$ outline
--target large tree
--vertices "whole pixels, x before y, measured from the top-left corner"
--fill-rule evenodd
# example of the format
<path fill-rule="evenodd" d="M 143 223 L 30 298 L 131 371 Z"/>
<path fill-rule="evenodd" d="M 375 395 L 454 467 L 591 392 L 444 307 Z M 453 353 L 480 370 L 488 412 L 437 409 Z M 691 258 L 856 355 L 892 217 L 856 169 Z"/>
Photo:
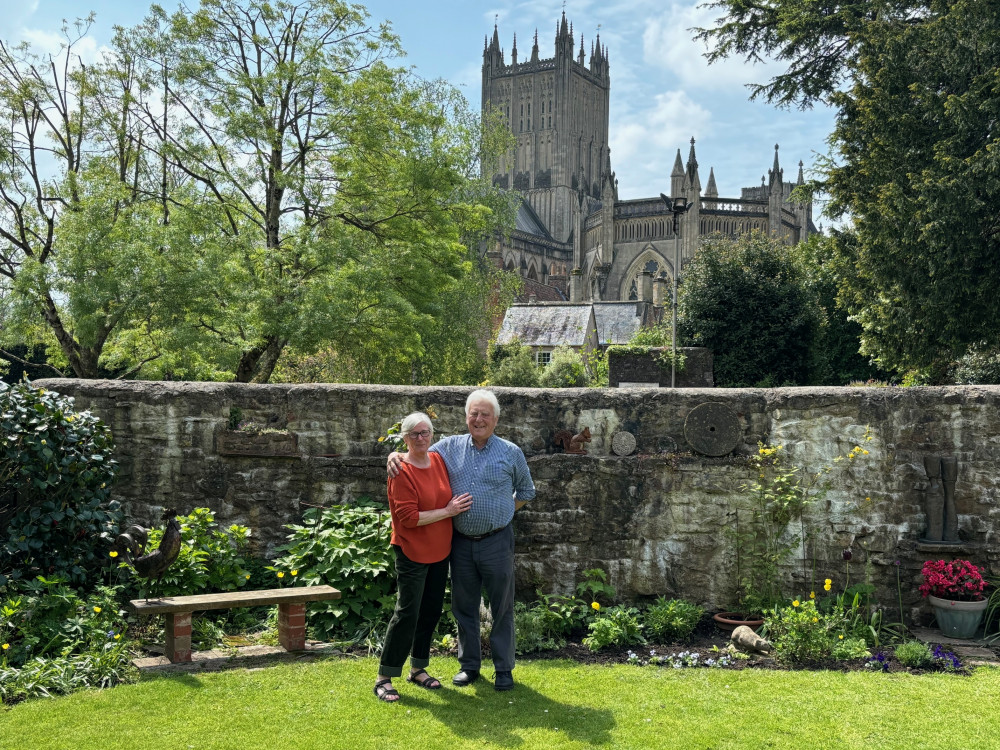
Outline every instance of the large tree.
<path fill-rule="evenodd" d="M 1000 204 L 1000 130 L 1000 4 L 975 0 L 929 0 L 896 2 L 868 0 L 859 3 L 795 0 L 719 0 L 712 5 L 724 13 L 715 27 L 701 31 L 701 36 L 714 44 L 712 59 L 736 54 L 752 58 L 768 55 L 789 64 L 786 71 L 752 91 L 774 103 L 807 106 L 822 100 L 837 108 L 836 127 L 830 139 L 832 154 L 818 185 L 830 193 L 832 214 L 849 220 L 836 243 L 841 302 L 863 327 L 862 350 L 881 365 L 898 370 L 923 370 L 933 378 L 943 377 L 948 363 L 974 344 L 996 345 L 1000 340 L 1000 310 L 994 291 L 1000 287 L 1000 215 L 995 208 Z"/>
<path fill-rule="evenodd" d="M 821 320 L 819 308 L 805 281 L 805 275 L 789 249 L 778 240 L 756 232 L 735 238 L 717 236 L 706 239 L 686 269 L 679 295 L 679 338 L 687 345 L 708 347 L 714 351 L 713 366 L 716 385 L 724 387 L 803 385 L 811 381 L 812 353 Z"/>
<path fill-rule="evenodd" d="M 9 144 L 1 150 L 0 195 L 13 210 L 13 220 L 0 226 L 11 247 L 0 258 L 8 284 L 0 287 L 6 340 L 28 343 L 39 337 L 60 346 L 54 361 L 82 378 L 109 374 L 267 382 L 286 347 L 305 354 L 329 346 L 345 357 L 373 362 L 368 372 L 387 372 L 381 361 L 424 359 L 467 281 L 475 282 L 477 241 L 511 218 L 511 202 L 478 176 L 482 149 L 496 138 L 496 127 L 483 130 L 464 99 L 449 85 L 427 82 L 382 62 L 400 51 L 389 29 L 370 26 L 363 8 L 335 0 L 203 0 L 198 10 L 168 14 L 156 6 L 138 28 L 119 29 L 108 53 L 97 65 L 82 65 L 69 39 L 60 60 L 34 58 L 27 48 L 2 51 L 6 80 L 0 95 L 16 119 Z M 463 340 L 470 318 L 452 316 L 456 340 Z M 50 147 L 58 162 L 43 158 Z"/>
<path fill-rule="evenodd" d="M 421 335 L 449 302 L 444 291 L 469 272 L 469 246 L 493 226 L 503 200 L 477 175 L 479 131 L 466 102 L 452 87 L 418 80 L 405 70 L 388 67 L 381 59 L 400 51 L 388 29 L 368 27 L 363 9 L 337 0 L 277 1 L 204 0 L 198 12 L 167 15 L 157 8 L 145 24 L 150 63 L 164 82 L 167 113 L 161 112 L 154 97 L 144 107 L 147 125 L 158 130 L 163 160 L 192 178 L 217 205 L 221 242 L 230 245 L 237 270 L 230 285 L 216 289 L 219 308 L 199 310 L 192 322 L 213 338 L 218 351 L 235 356 L 235 380 L 266 382 L 287 345 L 308 352 L 328 343 L 341 354 L 418 359 L 424 350 Z"/>
<path fill-rule="evenodd" d="M 11 344 L 48 341 L 53 369 L 82 377 L 98 377 L 110 370 L 134 371 L 143 364 L 144 355 L 120 361 L 108 357 L 123 329 L 141 330 L 157 304 L 169 301 L 171 291 L 159 282 L 162 268 L 186 241 L 180 236 L 172 244 L 149 193 L 152 166 L 140 146 L 146 131 L 129 110 L 128 95 L 136 84 L 135 59 L 119 59 L 113 64 L 84 64 L 75 51 L 92 18 L 64 28 L 64 39 L 59 53 L 39 55 L 25 45 L 13 47 L 0 40 L 0 106 L 8 122 L 0 135 L 0 348 L 9 360 L 22 360 L 9 351 Z"/>

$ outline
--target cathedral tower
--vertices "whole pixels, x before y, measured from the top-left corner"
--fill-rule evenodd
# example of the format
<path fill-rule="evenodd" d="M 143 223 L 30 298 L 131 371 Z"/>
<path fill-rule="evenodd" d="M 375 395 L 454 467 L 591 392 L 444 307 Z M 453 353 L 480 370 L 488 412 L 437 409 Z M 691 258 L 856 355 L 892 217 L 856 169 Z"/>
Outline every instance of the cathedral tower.
<path fill-rule="evenodd" d="M 575 230 L 574 211 L 587 213 L 591 205 L 599 202 L 610 164 L 608 141 L 610 70 L 606 49 L 601 45 L 599 34 L 592 44 L 588 61 L 582 36 L 577 50 L 572 27 L 563 13 L 556 30 L 554 58 L 539 58 L 537 31 L 530 56 L 524 61 L 518 60 L 515 37 L 510 63 L 506 64 L 496 25 L 491 40 L 484 44 L 482 76 L 482 112 L 498 110 L 516 138 L 515 150 L 494 171 L 496 184 L 525 192 L 529 203 L 554 240 L 568 243 Z"/>

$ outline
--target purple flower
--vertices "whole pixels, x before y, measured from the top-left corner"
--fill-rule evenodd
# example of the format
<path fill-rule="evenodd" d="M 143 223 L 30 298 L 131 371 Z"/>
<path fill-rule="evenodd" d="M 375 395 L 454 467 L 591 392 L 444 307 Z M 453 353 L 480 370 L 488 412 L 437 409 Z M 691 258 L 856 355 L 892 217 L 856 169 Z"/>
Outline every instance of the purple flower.
<path fill-rule="evenodd" d="M 853 553 L 851 548 L 845 548 L 842 553 L 843 560 L 847 561 L 851 561 L 853 557 Z"/>

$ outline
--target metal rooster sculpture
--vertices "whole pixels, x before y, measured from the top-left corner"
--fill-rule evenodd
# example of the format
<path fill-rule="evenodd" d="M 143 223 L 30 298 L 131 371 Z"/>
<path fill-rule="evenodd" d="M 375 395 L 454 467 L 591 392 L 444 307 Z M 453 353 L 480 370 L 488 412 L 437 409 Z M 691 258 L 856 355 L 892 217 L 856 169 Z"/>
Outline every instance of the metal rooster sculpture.
<path fill-rule="evenodd" d="M 148 530 L 134 524 L 116 538 L 116 545 L 137 575 L 147 579 L 147 586 L 150 587 L 154 577 L 158 585 L 168 567 L 178 558 L 181 544 L 181 527 L 176 518 L 177 512 L 172 509 L 166 509 L 162 517 L 167 523 L 158 548 L 147 554 L 145 548 L 148 541 Z M 148 590 L 146 599 L 148 602 Z"/>

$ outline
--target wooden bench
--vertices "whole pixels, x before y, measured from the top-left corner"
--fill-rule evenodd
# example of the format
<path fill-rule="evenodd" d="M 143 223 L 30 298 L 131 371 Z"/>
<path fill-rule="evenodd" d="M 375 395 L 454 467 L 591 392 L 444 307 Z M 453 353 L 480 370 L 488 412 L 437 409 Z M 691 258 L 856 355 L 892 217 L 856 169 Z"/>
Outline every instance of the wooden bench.
<path fill-rule="evenodd" d="M 228 609 L 243 607 L 279 605 L 278 628 L 280 645 L 288 651 L 299 651 L 305 648 L 305 602 L 339 599 L 341 595 L 340 591 L 330 586 L 322 585 L 263 590 L 240 591 L 223 593 L 169 597 L 151 600 L 138 599 L 130 601 L 130 607 L 137 614 L 165 614 L 165 654 L 171 663 L 192 661 L 191 641 L 192 627 L 191 620 L 193 611 Z"/>

